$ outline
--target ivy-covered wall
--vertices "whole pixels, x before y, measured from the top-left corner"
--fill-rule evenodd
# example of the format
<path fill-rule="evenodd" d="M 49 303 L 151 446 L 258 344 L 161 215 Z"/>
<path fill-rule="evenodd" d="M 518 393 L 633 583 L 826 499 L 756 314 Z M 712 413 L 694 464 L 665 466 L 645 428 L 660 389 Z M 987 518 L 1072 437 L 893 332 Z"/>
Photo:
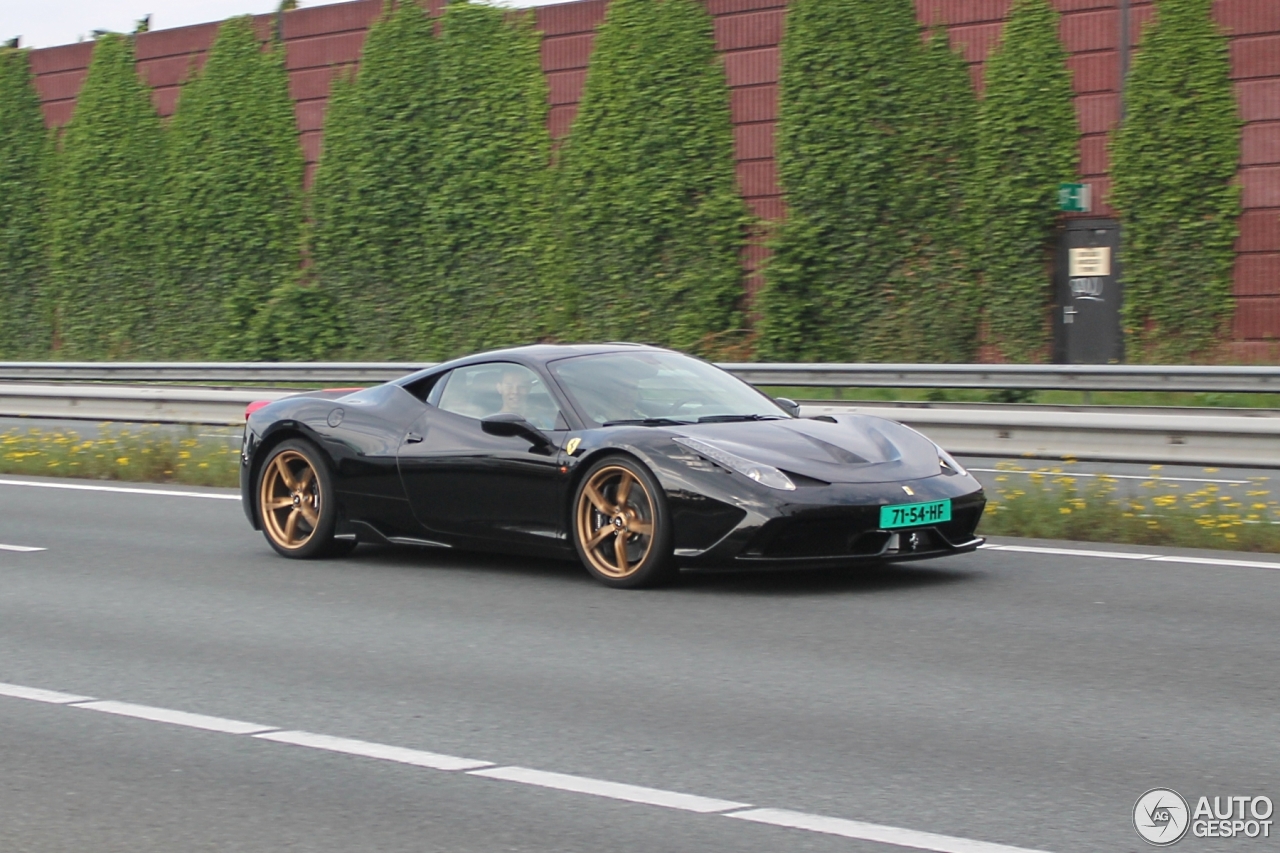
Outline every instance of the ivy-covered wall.
<path fill-rule="evenodd" d="M 542 281 L 540 251 L 545 239 L 550 138 L 546 130 L 547 90 L 539 59 L 540 38 L 529 15 L 510 15 L 503 9 L 470 2 L 453 2 L 445 8 L 442 18 L 437 70 L 432 87 L 434 123 L 430 131 L 432 157 L 424 191 L 428 198 L 423 244 L 428 283 L 415 293 L 416 317 L 435 332 L 428 354 L 443 355 L 530 342 L 548 331 L 554 303 Z"/>
<path fill-rule="evenodd" d="M 171 357 L 229 359 L 277 355 L 270 341 L 254 340 L 252 320 L 277 289 L 290 285 L 299 274 L 302 244 L 302 154 L 298 144 L 280 46 L 263 47 L 250 17 L 232 18 L 222 25 L 203 69 L 186 83 L 167 131 L 165 178 L 160 212 L 165 261 L 162 310 L 156 322 L 164 327 Z"/>
<path fill-rule="evenodd" d="M 1241 188 L 1234 181 L 1240 156 L 1240 121 L 1231 81 L 1227 41 L 1210 16 L 1211 0 L 1159 0 L 1154 21 L 1145 30 L 1130 79 L 1127 114 L 1113 141 L 1113 204 L 1119 212 L 1124 230 L 1124 325 L 1131 359 L 1177 361 L 1213 355 L 1232 313 L 1232 273 Z"/>
<path fill-rule="evenodd" d="M 1065 50 L 1058 36 L 1059 17 L 1047 0 L 1016 0 L 998 46 L 985 64 L 985 89 L 978 115 L 974 172 L 970 191 L 977 213 L 973 235 L 980 284 L 976 301 L 986 326 L 986 339 L 1004 358 L 1014 361 L 1044 361 L 1052 338 L 1049 312 L 1052 295 L 1051 276 L 1059 184 L 1076 180 L 1079 136 L 1072 99 L 1072 83 Z"/>
<path fill-rule="evenodd" d="M 51 242 L 51 295 L 54 308 L 54 331 L 57 356 L 70 359 L 123 359 L 152 357 L 165 349 L 164 333 L 156 327 L 156 288 L 162 242 L 159 238 L 158 217 L 164 173 L 163 135 L 146 86 L 136 74 L 132 41 L 125 36 L 105 35 L 94 42 L 92 60 L 72 118 L 62 135 L 53 170 L 52 193 L 46 223 Z"/>
<path fill-rule="evenodd" d="M 1280 29 L 1271 13 L 1275 0 L 1215 0 L 1212 13 L 1231 41 L 1231 72 L 1244 126 L 1238 175 L 1243 209 L 1234 270 L 1235 307 L 1232 334 L 1237 342 L 1222 350 L 1222 357 L 1274 361 L 1280 350 L 1272 341 L 1280 336 L 1280 104 L 1273 96 L 1280 79 Z M 706 0 L 729 91 L 738 185 L 753 212 L 768 220 L 781 220 L 785 211 L 776 177 L 774 128 L 777 108 L 778 46 L 787 12 L 787 0 Z M 362 0 L 285 12 L 279 20 L 300 140 L 310 175 L 318 160 L 331 79 L 360 58 L 370 23 L 380 14 L 382 0 Z M 1118 119 L 1117 16 L 1112 6 L 1052 0 L 1060 14 L 1059 37 L 1068 52 L 1080 133 L 1080 172 L 1102 202 L 1096 213 L 1106 216 L 1109 168 L 1106 138 Z M 598 26 L 607 10 L 605 0 L 588 0 L 535 9 L 536 29 L 542 32 L 541 62 L 549 92 L 547 126 L 553 138 L 564 139 L 575 115 Z M 134 38 L 138 72 L 151 88 L 153 104 L 161 116 L 171 115 L 192 62 L 211 47 L 217 24 L 144 33 Z M 1003 30 L 1007 4 L 977 4 L 962 0 L 915 0 L 917 18 L 924 26 L 946 26 L 952 46 L 962 51 L 977 89 L 982 91 L 986 55 Z M 48 125 L 63 126 L 71 115 L 93 44 L 88 43 L 31 51 L 30 60 Z M 1132 31 L 1135 39 L 1153 9 L 1145 0 L 1133 0 Z M 318 310 L 315 298 L 299 299 L 296 288 L 284 302 Z M 762 251 L 753 245 L 747 252 L 749 268 L 759 265 Z M 256 20 L 263 36 L 273 29 L 274 15 Z M 432 13 L 439 13 L 440 0 L 427 0 Z"/>
<path fill-rule="evenodd" d="M 422 356 L 432 348 L 436 329 L 419 321 L 412 296 L 432 281 L 424 224 L 433 199 L 429 192 L 433 134 L 436 125 L 437 47 L 432 23 L 423 10 L 409 2 L 388 10 L 371 26 L 358 75 L 344 69 L 334 78 L 326 124 L 323 153 L 317 171 L 312 201 L 314 274 L 319 292 L 340 308 L 347 357 L 404 359 Z"/>
<path fill-rule="evenodd" d="M 825 361 L 968 360 L 975 335 L 972 314 L 959 309 L 970 292 L 964 180 L 970 169 L 973 94 L 963 63 L 951 53 L 944 33 L 922 44 L 911 0 L 794 0 L 783 45 L 777 161 L 789 212 L 772 244 L 775 255 L 766 269 L 767 284 L 761 299 L 761 354 L 764 358 Z"/>
<path fill-rule="evenodd" d="M 0 47 L 0 359 L 17 360 L 44 356 L 51 349 L 49 310 L 43 291 L 47 279 L 46 236 L 42 214 L 46 199 L 47 136 L 41 117 L 38 97 L 31 80 L 28 52 Z"/>
<path fill-rule="evenodd" d="M 614 0 L 598 33 L 576 119 L 558 154 L 554 184 L 555 211 L 548 241 L 556 300 L 566 314 L 559 326 L 573 338 L 592 340 L 639 340 L 699 351 L 711 350 L 739 325 L 742 270 L 740 254 L 746 238 L 747 214 L 736 185 L 729 100 L 722 64 L 715 51 L 711 20 L 698 0 Z"/>

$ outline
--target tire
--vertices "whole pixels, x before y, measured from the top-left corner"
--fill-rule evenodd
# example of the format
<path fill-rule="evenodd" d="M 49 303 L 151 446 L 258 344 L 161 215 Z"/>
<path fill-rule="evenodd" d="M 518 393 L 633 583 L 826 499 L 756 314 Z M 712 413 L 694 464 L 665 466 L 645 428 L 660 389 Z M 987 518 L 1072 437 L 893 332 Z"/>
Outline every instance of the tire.
<path fill-rule="evenodd" d="M 333 538 L 337 514 L 331 473 L 324 457 L 315 445 L 302 439 L 290 439 L 274 447 L 258 472 L 256 495 L 258 519 L 267 541 L 278 554 L 295 559 L 310 559 L 332 554 L 348 543 Z"/>
<path fill-rule="evenodd" d="M 629 456 L 613 455 L 599 460 L 591 466 L 581 480 L 574 496 L 572 525 L 575 548 L 583 564 L 591 575 L 608 587 L 629 589 L 661 585 L 671 581 L 678 571 L 672 556 L 672 527 L 664 493 L 647 468 Z"/>

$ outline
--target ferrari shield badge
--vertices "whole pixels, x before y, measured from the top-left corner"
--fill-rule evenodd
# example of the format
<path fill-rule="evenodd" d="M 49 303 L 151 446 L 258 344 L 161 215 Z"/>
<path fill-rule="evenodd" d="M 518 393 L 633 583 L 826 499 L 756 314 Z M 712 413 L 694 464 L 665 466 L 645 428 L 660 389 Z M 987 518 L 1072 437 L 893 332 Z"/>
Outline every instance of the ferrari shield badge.
<path fill-rule="evenodd" d="M 581 443 L 581 439 L 576 437 L 569 439 L 564 451 L 569 455 L 572 455 L 578 448 Z"/>

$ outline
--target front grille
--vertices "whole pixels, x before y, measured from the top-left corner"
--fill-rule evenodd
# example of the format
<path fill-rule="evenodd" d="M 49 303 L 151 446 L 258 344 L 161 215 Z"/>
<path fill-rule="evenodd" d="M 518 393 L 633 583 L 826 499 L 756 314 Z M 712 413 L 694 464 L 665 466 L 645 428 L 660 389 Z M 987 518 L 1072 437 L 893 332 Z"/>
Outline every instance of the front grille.
<path fill-rule="evenodd" d="M 952 545 L 958 545 L 972 540 L 985 503 L 979 503 L 967 506 L 953 507 L 951 520 L 934 526 Z"/>
<path fill-rule="evenodd" d="M 747 550 L 747 555 L 775 558 L 794 558 L 840 556 L 872 556 L 882 551 L 890 536 L 884 531 L 866 530 L 866 524 L 847 516 L 842 517 L 802 519 L 776 519 L 765 525 Z"/>
<path fill-rule="evenodd" d="M 910 550 L 926 551 L 961 545 L 972 540 L 984 505 L 981 499 L 966 498 L 953 502 L 951 521 L 919 528 L 907 528 L 891 531 L 879 529 L 879 507 L 863 507 L 829 516 L 774 519 L 765 524 L 744 551 L 742 556 L 780 559 L 826 557 L 870 557 L 883 553 L 894 532 L 905 535 L 920 533 Z"/>

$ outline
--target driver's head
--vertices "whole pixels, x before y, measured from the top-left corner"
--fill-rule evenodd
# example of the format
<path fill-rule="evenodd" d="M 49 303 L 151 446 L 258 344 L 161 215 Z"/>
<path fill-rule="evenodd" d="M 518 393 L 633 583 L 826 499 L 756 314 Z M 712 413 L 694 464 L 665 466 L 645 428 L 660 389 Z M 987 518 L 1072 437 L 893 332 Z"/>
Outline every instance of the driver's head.
<path fill-rule="evenodd" d="M 513 369 L 504 370 L 497 387 L 502 400 L 502 411 L 524 415 L 525 411 L 527 398 L 532 384 L 532 378 L 525 372 Z"/>

